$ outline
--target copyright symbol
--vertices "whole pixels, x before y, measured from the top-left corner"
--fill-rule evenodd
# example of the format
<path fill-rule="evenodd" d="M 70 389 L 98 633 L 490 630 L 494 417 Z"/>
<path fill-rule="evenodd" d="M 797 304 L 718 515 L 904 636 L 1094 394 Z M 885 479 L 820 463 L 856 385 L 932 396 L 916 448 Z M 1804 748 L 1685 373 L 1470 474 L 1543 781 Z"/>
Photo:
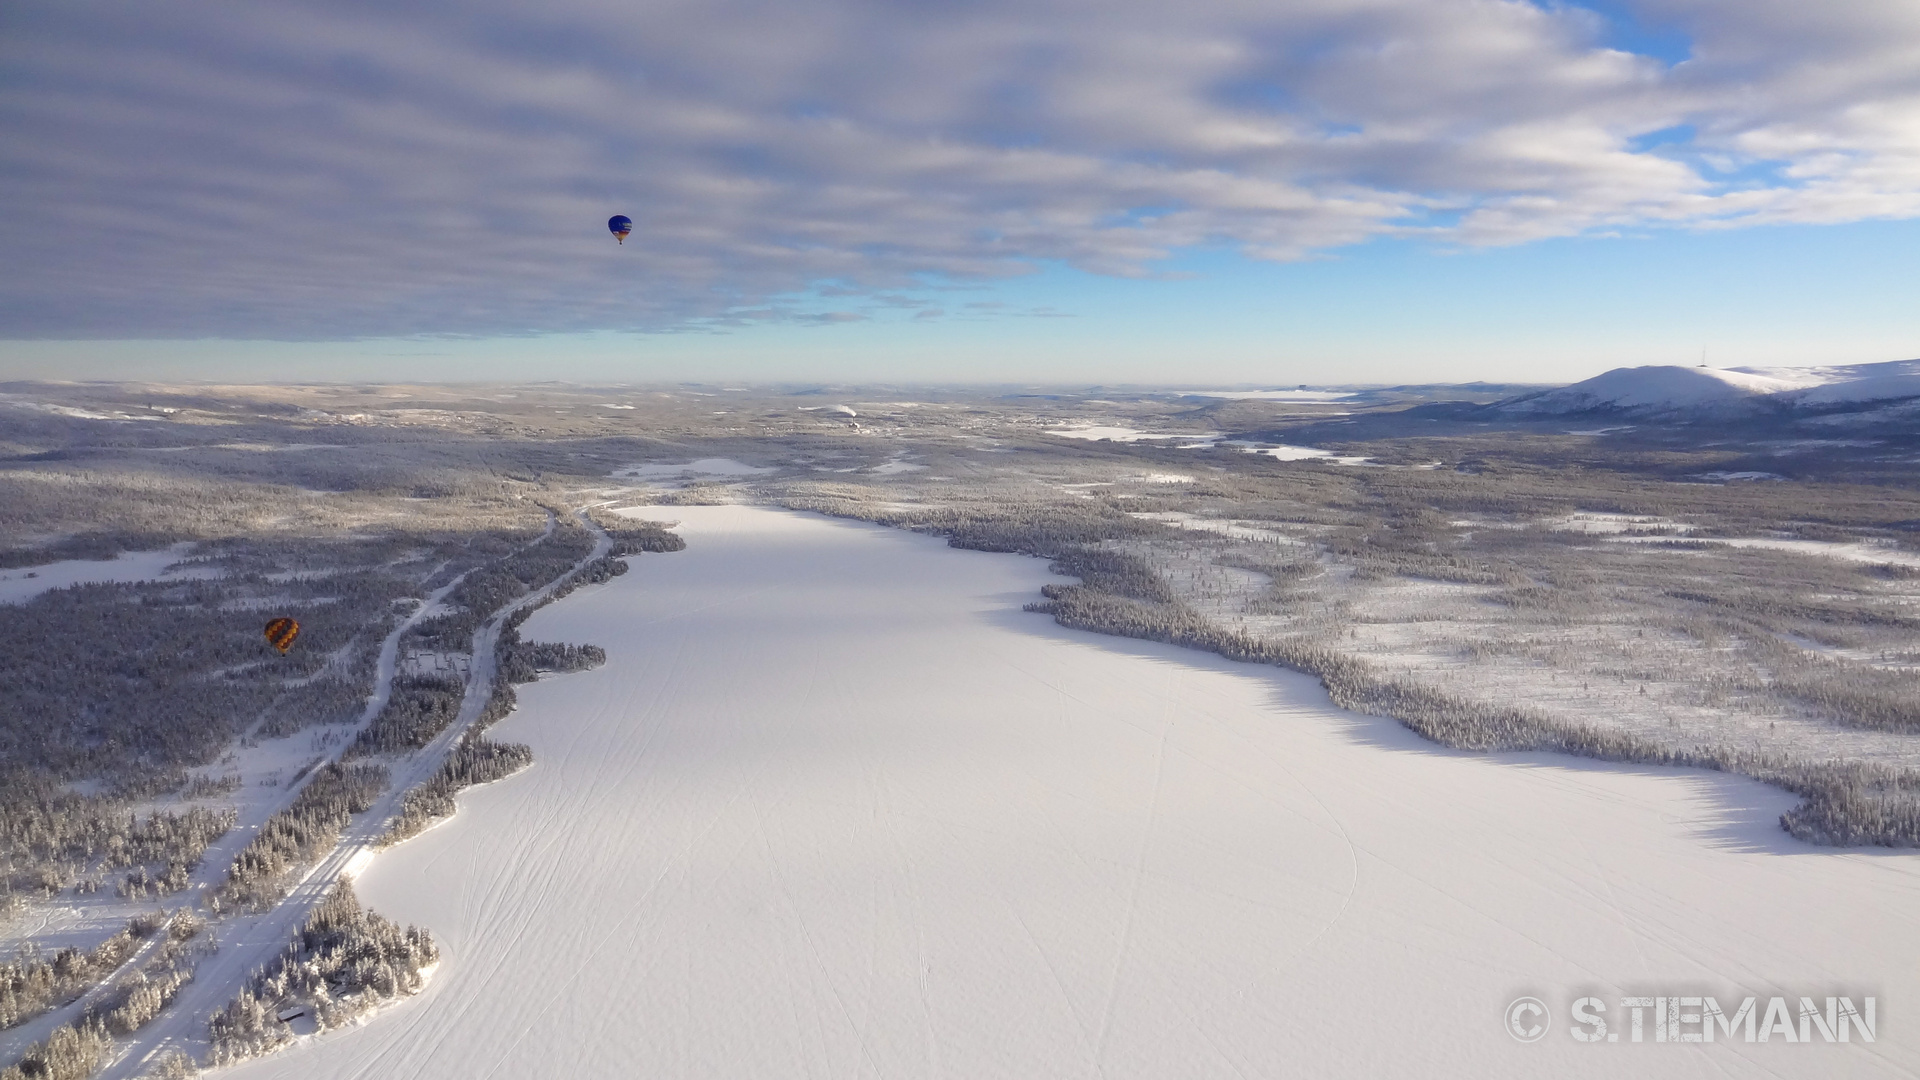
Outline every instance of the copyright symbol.
<path fill-rule="evenodd" d="M 1544 1002 L 1537 998 L 1528 996 L 1519 998 L 1510 1003 L 1505 1010 L 1504 1025 L 1509 1035 L 1517 1041 L 1524 1043 L 1536 1042 L 1546 1034 L 1550 1021 L 1549 1012 Z"/>

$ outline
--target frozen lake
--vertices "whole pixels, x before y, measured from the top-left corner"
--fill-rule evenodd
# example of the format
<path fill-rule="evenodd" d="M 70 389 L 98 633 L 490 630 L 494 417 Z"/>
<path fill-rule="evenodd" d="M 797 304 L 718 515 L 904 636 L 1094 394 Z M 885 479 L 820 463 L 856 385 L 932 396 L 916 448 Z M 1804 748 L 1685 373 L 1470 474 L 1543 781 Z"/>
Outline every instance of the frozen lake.
<path fill-rule="evenodd" d="M 164 549 L 122 553 L 115 558 L 106 560 L 73 560 L 0 570 L 0 604 L 23 603 L 49 590 L 83 584 L 136 582 L 154 580 L 175 581 L 219 576 L 219 570 L 204 566 L 191 566 L 170 570 L 194 545 L 190 542 L 181 542 Z"/>
<path fill-rule="evenodd" d="M 1136 1078 L 1326 1076 L 1910 1076 L 1920 1071 L 1920 861 L 1913 855 L 1826 852 L 1790 841 L 1773 823 L 1787 796 L 1713 774 L 1592 767 L 1564 760 L 1437 751 L 1392 723 L 1337 711 L 1311 679 L 1154 645 L 1070 632 L 1019 609 L 1050 576 L 1037 560 L 948 549 L 941 541 L 857 524 L 743 507 L 658 507 L 649 516 L 682 521 L 686 552 L 634 559 L 634 572 L 539 612 L 525 636 L 604 645 L 606 667 L 520 688 L 521 707 L 496 733 L 535 746 L 536 768 L 465 796 L 457 819 L 379 858 L 359 881 L 362 898 L 390 917 L 431 927 L 446 957 L 428 990 L 369 1022 L 232 1071 L 250 1078 L 764 1077 Z M 1743 996 L 1876 996 L 1878 1042 L 1656 1043 L 1631 1044 L 1622 996 L 1703 994 L 1736 1008 Z M 1553 1019 L 1546 1037 L 1524 1046 L 1505 1033 L 1503 1013 L 1522 994 L 1546 1001 Z M 1574 1041 L 1567 1007 L 1583 996 L 1603 998 L 1617 1043 Z"/>

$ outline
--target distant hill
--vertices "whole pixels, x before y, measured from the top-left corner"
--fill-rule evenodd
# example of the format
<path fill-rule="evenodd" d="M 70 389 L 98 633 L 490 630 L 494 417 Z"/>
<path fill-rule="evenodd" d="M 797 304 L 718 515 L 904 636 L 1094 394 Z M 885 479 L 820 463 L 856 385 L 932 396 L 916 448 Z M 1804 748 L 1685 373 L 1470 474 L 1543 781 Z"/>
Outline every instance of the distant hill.
<path fill-rule="evenodd" d="M 1920 405 L 1920 359 L 1882 363 L 1796 368 L 1741 368 L 1723 369 L 1658 366 L 1619 368 L 1569 386 L 1519 395 L 1489 406 L 1489 411 L 1512 418 L 1588 415 L 1616 416 L 1625 418 L 1722 419 L 1838 413 L 1883 413 Z"/>

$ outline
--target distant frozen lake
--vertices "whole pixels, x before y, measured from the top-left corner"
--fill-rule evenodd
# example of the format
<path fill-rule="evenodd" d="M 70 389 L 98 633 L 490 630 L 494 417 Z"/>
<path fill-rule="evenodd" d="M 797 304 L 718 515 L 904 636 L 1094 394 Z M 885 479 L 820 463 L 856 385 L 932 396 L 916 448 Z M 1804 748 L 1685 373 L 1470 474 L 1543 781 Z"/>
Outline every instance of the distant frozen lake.
<path fill-rule="evenodd" d="M 180 542 L 163 549 L 122 553 L 111 560 L 69 560 L 35 566 L 0 569 L 0 604 L 23 603 L 49 590 L 83 584 L 139 582 L 152 580 L 175 581 L 219 576 L 219 569 L 203 566 L 183 567 L 174 571 L 168 569 L 182 560 L 193 546 L 192 542 Z"/>
<path fill-rule="evenodd" d="M 645 463 L 618 470 L 611 475 L 617 478 L 631 478 L 645 480 L 676 479 L 711 476 L 741 477 L 767 473 L 775 470 L 764 467 L 757 467 L 726 458 L 703 458 L 683 463 Z"/>
<path fill-rule="evenodd" d="M 1050 577 L 1038 560 L 949 549 L 938 540 L 864 525 L 745 507 L 663 507 L 647 515 L 682 520 L 687 551 L 634 559 L 634 572 L 543 610 L 524 627 L 528 638 L 602 644 L 607 666 L 520 688 L 521 707 L 496 735 L 534 744 L 535 769 L 463 797 L 459 818 L 379 858 L 359 881 L 362 898 L 392 918 L 431 927 L 446 956 L 427 991 L 370 1022 L 233 1071 L 246 1078 L 766 1077 L 1134 1078 L 1472 1076 L 1914 1075 L 1920 1068 L 1920 861 L 1912 854 L 1832 853 L 1794 843 L 1773 824 L 1790 799 L 1762 786 L 1697 772 L 1606 768 L 1544 757 L 1491 758 L 1435 750 L 1393 723 L 1334 710 L 1311 679 L 1160 646 L 1066 631 L 1018 608 Z M 1675 1044 L 1632 1045 L 1620 997 L 1707 994 L 1734 1008 L 1744 996 L 1877 996 L 1878 1042 Z M 1553 1014 L 1546 1038 L 1523 1046 L 1502 1027 L 1509 1002 L 1539 996 Z M 1603 998 L 1617 1043 L 1574 1041 L 1567 1008 L 1583 995 Z"/>

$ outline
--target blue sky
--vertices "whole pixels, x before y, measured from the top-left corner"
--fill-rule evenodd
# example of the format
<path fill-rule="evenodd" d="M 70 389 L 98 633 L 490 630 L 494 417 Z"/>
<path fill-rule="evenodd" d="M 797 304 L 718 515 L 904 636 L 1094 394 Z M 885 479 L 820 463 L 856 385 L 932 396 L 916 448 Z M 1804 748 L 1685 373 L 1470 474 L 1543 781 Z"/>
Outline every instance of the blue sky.
<path fill-rule="evenodd" d="M 1920 9 L 1907 1 L 1818 6 L 1757 0 L 1615 0 L 1582 6 L 1455 0 L 1146 3 L 1051 0 L 971 5 L 560 0 L 536 9 L 495 0 L 386 5 L 300 0 L 273 8 L 218 1 L 165 13 L 26 1 L 0 36 L 0 271 L 0 377 L 130 378 L 1033 381 L 1085 383 L 1567 381 L 1623 364 L 1708 361 L 1716 366 L 1883 361 L 1919 355 Z M 637 222 L 627 245 L 614 246 L 601 223 L 617 211 Z"/>

